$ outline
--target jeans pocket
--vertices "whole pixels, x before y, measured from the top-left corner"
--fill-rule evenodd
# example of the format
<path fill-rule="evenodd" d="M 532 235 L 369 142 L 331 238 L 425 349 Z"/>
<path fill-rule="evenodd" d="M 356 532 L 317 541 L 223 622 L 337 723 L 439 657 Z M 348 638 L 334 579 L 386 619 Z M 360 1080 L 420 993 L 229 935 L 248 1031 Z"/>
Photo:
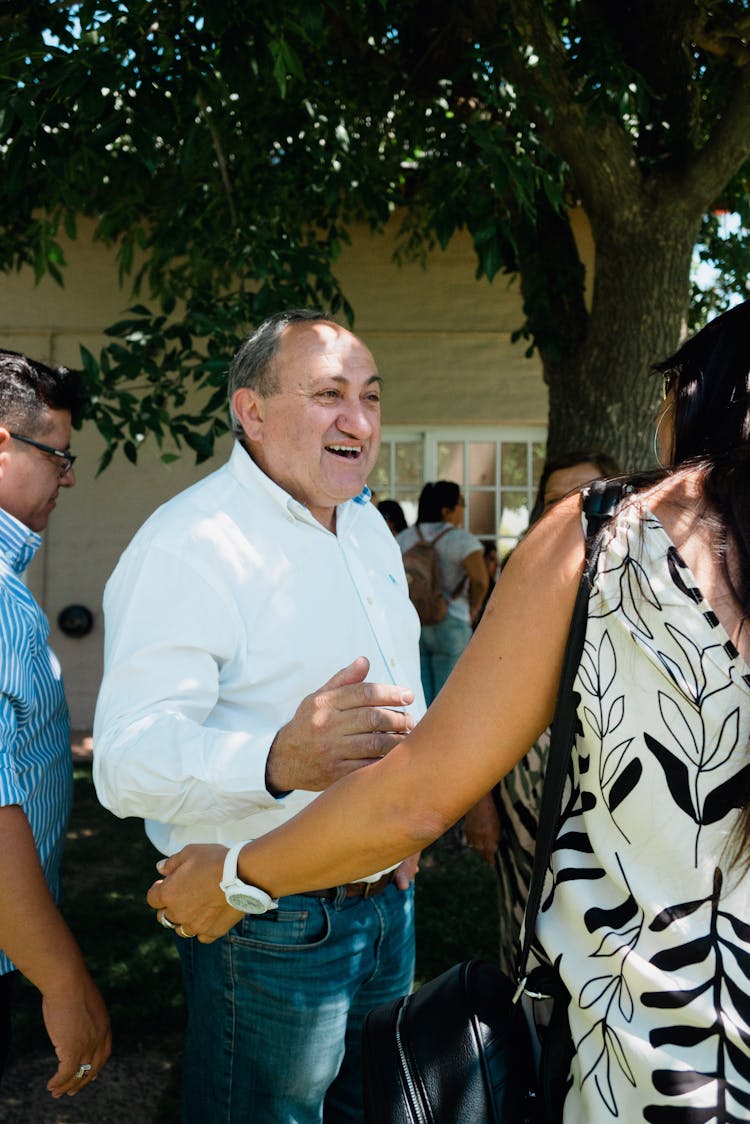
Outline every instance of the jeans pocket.
<path fill-rule="evenodd" d="M 331 928 L 329 915 L 323 903 L 312 899 L 310 908 L 304 910 L 279 908 L 262 915 L 246 915 L 228 935 L 233 944 L 248 947 L 261 948 L 268 951 L 301 950 L 313 948 L 322 945 L 329 937 Z"/>

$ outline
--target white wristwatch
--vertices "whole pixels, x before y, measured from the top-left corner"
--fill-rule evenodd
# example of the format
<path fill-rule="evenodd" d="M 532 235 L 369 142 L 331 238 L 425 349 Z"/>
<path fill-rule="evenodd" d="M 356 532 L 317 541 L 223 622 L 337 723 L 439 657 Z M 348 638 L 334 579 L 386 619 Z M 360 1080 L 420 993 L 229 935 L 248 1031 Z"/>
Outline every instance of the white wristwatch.
<path fill-rule="evenodd" d="M 229 905 L 239 911 L 251 914 L 262 914 L 278 907 L 278 902 L 263 890 L 255 886 L 247 884 L 240 880 L 237 875 L 237 867 L 239 854 L 246 843 L 240 842 L 230 847 L 225 859 L 220 887 L 223 892 Z"/>

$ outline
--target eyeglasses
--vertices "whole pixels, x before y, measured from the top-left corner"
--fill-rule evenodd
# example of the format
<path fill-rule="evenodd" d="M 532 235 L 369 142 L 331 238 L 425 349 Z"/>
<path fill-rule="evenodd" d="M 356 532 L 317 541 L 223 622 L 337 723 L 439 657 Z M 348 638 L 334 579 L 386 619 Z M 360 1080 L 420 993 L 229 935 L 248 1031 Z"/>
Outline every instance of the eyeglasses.
<path fill-rule="evenodd" d="M 65 450 L 61 450 L 39 442 L 24 435 L 12 432 L 10 432 L 10 438 L 29 445 L 41 451 L 58 459 L 59 476 L 62 478 L 70 472 L 76 460 L 76 456 Z"/>

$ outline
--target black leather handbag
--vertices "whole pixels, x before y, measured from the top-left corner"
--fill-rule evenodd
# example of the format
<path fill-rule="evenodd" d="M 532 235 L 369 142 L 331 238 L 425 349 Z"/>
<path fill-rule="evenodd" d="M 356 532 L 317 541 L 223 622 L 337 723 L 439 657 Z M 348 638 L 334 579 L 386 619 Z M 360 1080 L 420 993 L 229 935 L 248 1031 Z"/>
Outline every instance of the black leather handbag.
<path fill-rule="evenodd" d="M 622 495 L 622 485 L 596 482 L 585 491 L 583 507 L 587 517 L 586 561 L 572 616 L 551 736 L 531 881 L 515 982 L 496 966 L 475 960 L 458 964 L 412 994 L 371 1010 L 364 1023 L 363 1079 L 366 1124 L 550 1124 L 560 1117 L 573 1049 L 567 1019 L 568 996 L 554 968 L 542 966 L 526 972 L 547 867 L 555 837 L 562 795 L 575 732 L 577 698 L 572 690 L 584 643 L 589 596 L 602 542 L 602 525 L 610 518 Z M 520 999 L 524 992 L 533 998 L 552 999 L 552 1015 L 536 1060 Z"/>

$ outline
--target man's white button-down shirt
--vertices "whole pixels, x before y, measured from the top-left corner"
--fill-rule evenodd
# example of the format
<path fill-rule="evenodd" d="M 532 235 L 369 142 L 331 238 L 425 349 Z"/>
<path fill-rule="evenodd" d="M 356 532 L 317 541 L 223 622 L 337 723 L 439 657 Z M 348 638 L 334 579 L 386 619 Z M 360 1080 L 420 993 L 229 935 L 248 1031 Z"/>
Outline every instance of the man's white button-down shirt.
<path fill-rule="evenodd" d="M 299 503 L 267 477 L 237 443 L 226 466 L 158 509 L 138 532 L 118 563 L 105 591 L 105 669 L 94 725 L 94 776 L 99 797 L 117 816 L 143 816 L 151 842 L 166 855 L 193 841 L 230 843 L 256 837 L 283 823 L 317 795 L 298 790 L 277 801 L 265 789 L 266 760 L 274 735 L 291 719 L 300 701 L 359 655 L 370 658 L 368 680 L 409 686 L 416 696 L 410 710 L 416 722 L 424 712 L 418 656 L 419 621 L 408 597 L 400 550 L 381 516 L 364 494 L 337 507 L 336 534 L 329 532 Z"/>

